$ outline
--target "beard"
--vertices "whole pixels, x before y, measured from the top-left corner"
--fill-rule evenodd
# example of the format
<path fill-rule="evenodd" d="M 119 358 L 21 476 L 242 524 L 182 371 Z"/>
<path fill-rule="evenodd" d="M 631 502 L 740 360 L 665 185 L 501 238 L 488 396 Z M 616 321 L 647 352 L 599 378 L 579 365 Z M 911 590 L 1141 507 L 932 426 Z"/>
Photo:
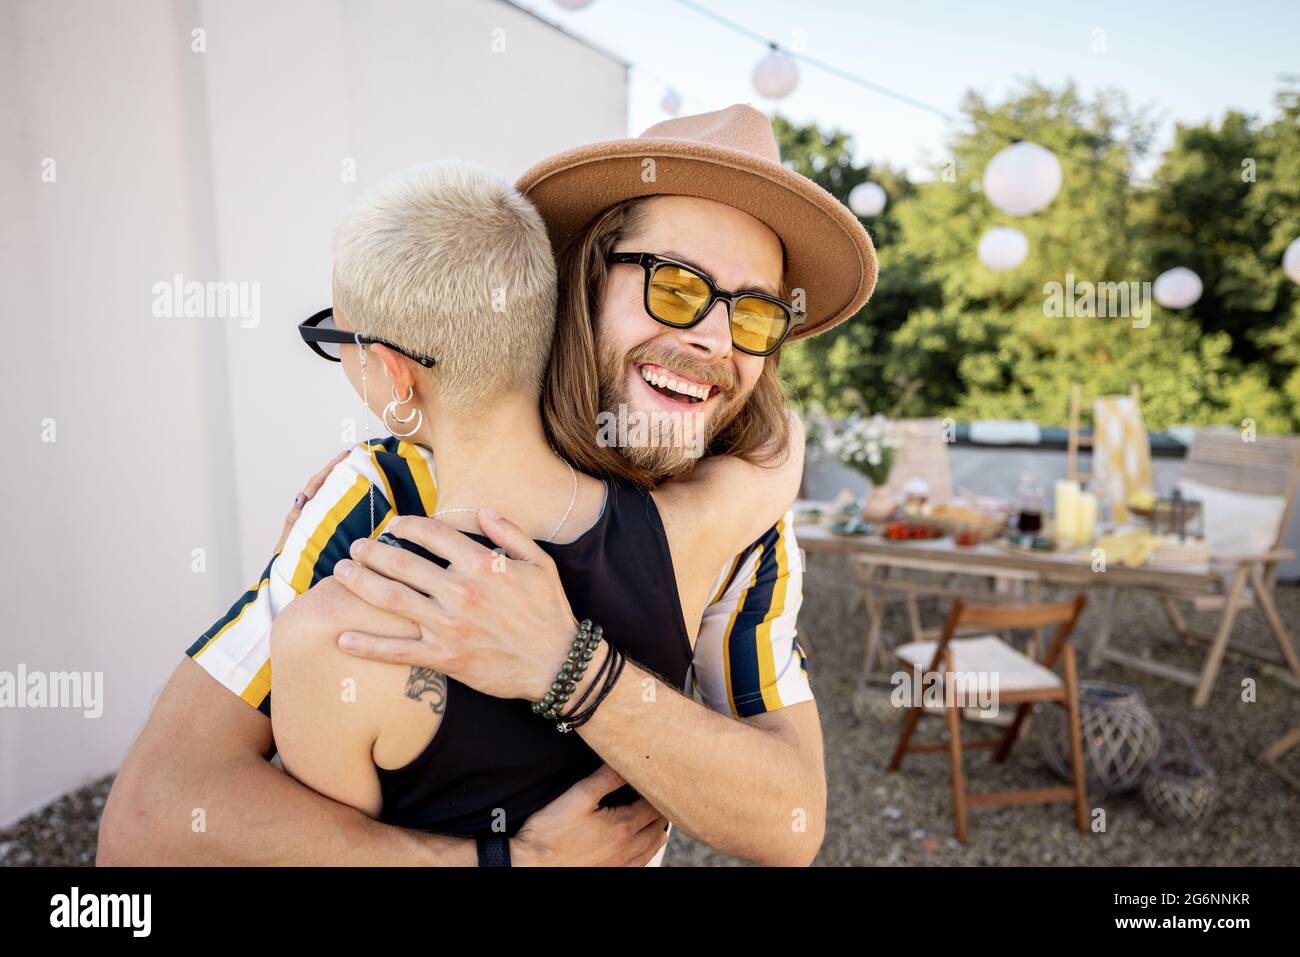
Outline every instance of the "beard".
<path fill-rule="evenodd" d="M 740 391 L 738 379 L 732 368 L 716 363 L 706 363 L 687 353 L 672 349 L 656 342 L 645 342 L 621 354 L 602 336 L 597 347 L 601 410 L 617 417 L 620 405 L 632 413 L 641 412 L 651 416 L 660 410 L 642 410 L 629 395 L 628 371 L 647 362 L 675 370 L 697 382 L 716 387 L 716 391 L 707 401 L 712 408 L 692 413 L 693 404 L 682 404 L 682 419 L 695 418 L 697 429 L 704 434 L 691 443 L 685 441 L 630 443 L 618 446 L 619 453 L 633 465 L 653 473 L 665 480 L 689 471 L 722 431 L 734 420 L 748 396 Z"/>

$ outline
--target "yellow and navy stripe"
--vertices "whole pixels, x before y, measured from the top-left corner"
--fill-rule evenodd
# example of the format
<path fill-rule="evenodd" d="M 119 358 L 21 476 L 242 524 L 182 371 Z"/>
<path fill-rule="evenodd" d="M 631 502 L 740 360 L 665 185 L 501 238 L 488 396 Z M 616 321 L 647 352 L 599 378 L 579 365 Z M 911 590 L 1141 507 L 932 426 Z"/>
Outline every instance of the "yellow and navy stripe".
<path fill-rule="evenodd" d="M 387 486 L 387 491 L 398 515 L 432 515 L 436 508 L 437 496 L 433 477 L 424 458 L 416 447 L 410 443 L 388 435 L 385 439 L 370 443 L 368 447 L 376 469 Z"/>
<path fill-rule="evenodd" d="M 772 631 L 773 623 L 785 613 L 787 602 L 787 588 L 790 578 L 788 542 L 783 539 L 784 523 L 779 523 L 746 549 L 737 560 L 723 589 L 724 594 L 735 582 L 737 573 L 758 553 L 758 559 L 726 627 L 723 643 L 727 700 L 733 714 L 741 718 L 777 710 L 784 706 L 779 695 Z M 806 658 L 792 638 L 793 649 L 799 656 L 802 669 L 807 672 Z"/>
<path fill-rule="evenodd" d="M 240 697 L 269 716 L 271 683 L 269 631 L 277 614 L 288 602 L 331 575 L 337 562 L 348 556 L 353 541 L 380 535 L 395 514 L 431 515 L 435 510 L 437 495 L 432 470 L 418 447 L 391 436 L 355 447 L 352 456 L 334 469 L 325 487 L 332 498 L 314 500 L 315 525 L 291 536 L 285 552 L 274 555 L 256 584 L 248 588 L 225 615 L 203 634 L 186 652 Z"/>
<path fill-rule="evenodd" d="M 185 652 L 188 657 L 197 660 L 243 619 L 244 614 L 253 606 L 265 588 L 269 585 L 272 567 L 279 555 L 278 551 L 268 563 L 257 582 L 246 590 L 224 615 L 197 639 Z M 269 691 L 270 685 L 270 663 L 268 659 L 250 684 L 241 694 L 241 698 L 269 717 L 270 713 Z M 260 688 L 264 674 L 265 689 Z"/>
<path fill-rule="evenodd" d="M 197 658 L 217 639 L 240 620 L 247 609 L 257 598 L 261 590 L 269 583 L 272 566 L 276 557 L 274 555 L 263 571 L 257 583 L 250 585 L 225 615 L 216 622 L 195 641 L 186 651 L 188 657 Z"/>
<path fill-rule="evenodd" d="M 382 495 L 382 490 L 377 489 L 362 476 L 357 476 L 352 485 L 330 510 L 308 538 L 298 557 L 290 581 L 296 594 L 301 594 L 332 574 L 334 566 L 349 555 L 350 546 L 356 540 L 371 537 L 371 505 L 373 492 L 373 505 L 374 535 L 380 534 L 391 516 L 391 508 Z"/>
<path fill-rule="evenodd" d="M 301 594 L 331 574 L 335 565 L 349 555 L 351 544 L 356 540 L 381 535 L 393 515 L 431 515 L 436 508 L 436 493 L 432 475 L 425 460 L 411 444 L 390 436 L 365 446 L 384 488 L 378 488 L 361 475 L 357 475 L 352 485 L 330 510 L 308 538 L 290 580 L 295 592 Z M 371 501 L 374 507 L 372 531 Z"/>

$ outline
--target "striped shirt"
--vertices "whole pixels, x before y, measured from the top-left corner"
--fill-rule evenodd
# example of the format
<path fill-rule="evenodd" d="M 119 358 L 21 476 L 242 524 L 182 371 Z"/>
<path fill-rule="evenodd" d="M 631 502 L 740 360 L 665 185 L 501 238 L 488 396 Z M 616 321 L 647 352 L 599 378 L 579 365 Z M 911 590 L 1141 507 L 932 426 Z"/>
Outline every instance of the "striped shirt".
<path fill-rule="evenodd" d="M 330 473 L 317 494 L 306 503 L 285 544 L 233 606 L 191 645 L 186 653 L 228 689 L 269 717 L 271 688 L 270 635 L 274 620 L 289 602 L 329 575 L 356 539 L 380 536 L 394 514 L 433 515 L 437 499 L 432 454 L 423 447 L 391 437 L 356 446 Z M 776 525 L 721 569 L 703 616 L 692 664 L 692 683 L 701 700 L 710 708 L 742 718 L 813 699 L 805 656 L 796 639 L 796 618 L 802 598 L 802 567 L 790 512 Z"/>

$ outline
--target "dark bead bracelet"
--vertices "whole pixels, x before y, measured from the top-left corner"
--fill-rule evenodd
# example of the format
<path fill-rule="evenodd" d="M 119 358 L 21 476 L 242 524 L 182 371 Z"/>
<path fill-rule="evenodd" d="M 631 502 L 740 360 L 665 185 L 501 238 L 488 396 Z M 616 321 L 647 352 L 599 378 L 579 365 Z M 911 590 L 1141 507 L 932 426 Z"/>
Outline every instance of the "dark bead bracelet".
<path fill-rule="evenodd" d="M 581 710 L 582 701 L 556 726 L 562 732 L 567 732 L 575 729 L 588 721 L 605 698 L 611 693 L 619 678 L 626 663 L 626 658 L 619 649 L 612 644 L 609 644 L 605 663 L 608 667 L 603 667 L 592 687 L 598 683 L 602 685 L 596 697 L 585 710 Z M 604 674 L 604 682 L 600 681 L 600 676 Z"/>
<path fill-rule="evenodd" d="M 603 630 L 601 626 L 585 619 L 581 622 L 568 654 L 548 692 L 531 706 L 534 713 L 550 720 L 555 720 L 576 689 L 591 661 L 603 637 Z"/>

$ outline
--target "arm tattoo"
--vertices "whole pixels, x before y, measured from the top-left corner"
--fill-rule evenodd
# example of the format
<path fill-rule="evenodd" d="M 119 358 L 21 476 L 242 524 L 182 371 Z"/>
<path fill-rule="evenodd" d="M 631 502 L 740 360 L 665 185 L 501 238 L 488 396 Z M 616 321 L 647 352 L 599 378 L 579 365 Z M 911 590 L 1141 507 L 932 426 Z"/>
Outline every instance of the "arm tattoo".
<path fill-rule="evenodd" d="M 446 677 L 430 668 L 412 667 L 405 688 L 405 696 L 414 700 L 427 700 L 433 713 L 442 714 L 445 706 L 446 698 Z"/>

